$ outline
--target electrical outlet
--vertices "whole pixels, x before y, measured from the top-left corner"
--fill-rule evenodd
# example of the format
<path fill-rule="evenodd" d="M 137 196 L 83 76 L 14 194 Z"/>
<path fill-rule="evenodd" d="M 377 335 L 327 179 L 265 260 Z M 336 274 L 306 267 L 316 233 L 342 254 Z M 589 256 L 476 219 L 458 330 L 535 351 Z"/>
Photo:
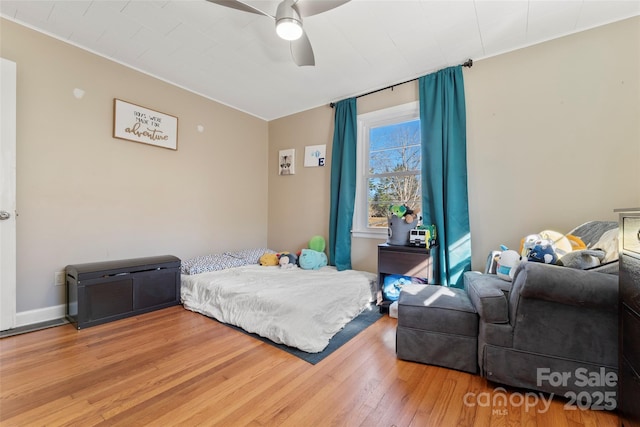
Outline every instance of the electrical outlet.
<path fill-rule="evenodd" d="M 61 286 L 65 285 L 65 271 L 59 271 L 54 274 L 54 285 L 57 286 Z"/>

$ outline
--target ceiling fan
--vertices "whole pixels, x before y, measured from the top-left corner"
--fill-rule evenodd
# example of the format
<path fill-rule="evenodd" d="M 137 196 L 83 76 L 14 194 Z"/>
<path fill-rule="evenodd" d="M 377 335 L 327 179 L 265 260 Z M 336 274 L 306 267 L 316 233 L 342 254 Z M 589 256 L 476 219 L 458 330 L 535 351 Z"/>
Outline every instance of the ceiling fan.
<path fill-rule="evenodd" d="M 293 60 L 299 66 L 315 66 L 315 61 L 313 50 L 310 42 L 302 26 L 302 19 L 311 16 L 333 9 L 346 3 L 351 0 L 284 0 L 279 3 L 277 8 L 276 15 L 274 16 L 246 2 L 238 0 L 206 0 L 208 1 L 223 6 L 251 13 L 263 15 L 271 18 L 275 20 L 276 28 L 276 33 L 283 39 L 290 41 L 290 47 Z"/>

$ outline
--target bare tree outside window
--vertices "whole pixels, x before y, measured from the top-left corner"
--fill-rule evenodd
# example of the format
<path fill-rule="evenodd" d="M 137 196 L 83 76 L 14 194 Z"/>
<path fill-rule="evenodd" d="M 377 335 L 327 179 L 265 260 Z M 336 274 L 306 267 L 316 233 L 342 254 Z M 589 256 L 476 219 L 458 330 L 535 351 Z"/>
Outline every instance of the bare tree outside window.
<path fill-rule="evenodd" d="M 368 227 L 387 227 L 387 219 L 390 205 L 406 205 L 411 209 L 418 212 L 421 208 L 421 192 L 420 177 L 421 161 L 420 120 L 413 120 L 390 125 L 371 128 L 369 136 L 369 164 L 367 176 L 368 188 Z"/>

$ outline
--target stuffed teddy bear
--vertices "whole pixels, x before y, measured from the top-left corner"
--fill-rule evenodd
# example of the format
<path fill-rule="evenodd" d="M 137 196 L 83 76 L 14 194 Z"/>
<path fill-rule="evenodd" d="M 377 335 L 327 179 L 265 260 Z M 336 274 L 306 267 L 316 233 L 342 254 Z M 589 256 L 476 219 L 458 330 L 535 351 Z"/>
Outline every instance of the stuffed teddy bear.
<path fill-rule="evenodd" d="M 297 268 L 297 261 L 298 259 L 296 255 L 291 253 L 283 253 L 279 254 L 279 262 L 278 262 L 281 268 L 289 269 L 290 268 Z"/>
<path fill-rule="evenodd" d="M 522 258 L 520 254 L 514 250 L 509 250 L 506 246 L 502 245 L 501 246 L 502 251 L 497 259 L 496 273 L 498 277 L 504 280 L 508 281 L 512 281 L 514 276 L 515 270 L 522 260 Z"/>
<path fill-rule="evenodd" d="M 327 257 L 325 253 L 317 251 L 310 249 L 302 249 L 302 250 L 298 259 L 298 264 L 302 269 L 311 270 L 315 270 L 327 265 Z"/>
<path fill-rule="evenodd" d="M 259 264 L 262 266 L 277 266 L 279 262 L 277 253 L 264 253 L 259 259 Z"/>

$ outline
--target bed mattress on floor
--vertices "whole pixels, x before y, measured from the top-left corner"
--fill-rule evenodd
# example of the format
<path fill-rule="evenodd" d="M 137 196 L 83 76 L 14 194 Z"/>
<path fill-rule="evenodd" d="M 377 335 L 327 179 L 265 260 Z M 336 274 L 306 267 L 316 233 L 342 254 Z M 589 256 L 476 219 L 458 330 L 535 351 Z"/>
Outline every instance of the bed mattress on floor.
<path fill-rule="evenodd" d="M 356 270 L 337 271 L 335 267 L 326 266 L 316 270 L 304 270 L 299 268 L 285 269 L 275 266 L 248 265 L 234 268 L 191 275 L 181 275 L 181 297 L 185 308 L 214 318 L 222 322 L 237 326 L 247 331 L 267 338 L 279 344 L 287 345 L 311 353 L 321 352 L 328 344 L 330 339 L 350 321 L 368 307 L 375 296 L 377 279 L 375 274 Z"/>

